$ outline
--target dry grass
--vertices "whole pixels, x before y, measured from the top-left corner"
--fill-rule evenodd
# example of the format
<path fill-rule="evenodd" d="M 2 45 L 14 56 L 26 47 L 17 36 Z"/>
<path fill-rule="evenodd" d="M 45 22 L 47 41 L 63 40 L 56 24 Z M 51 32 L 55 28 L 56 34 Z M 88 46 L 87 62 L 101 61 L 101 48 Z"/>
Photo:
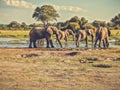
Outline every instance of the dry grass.
<path fill-rule="evenodd" d="M 72 49 L 74 50 L 66 49 L 43 49 L 45 48 L 40 49 L 36 49 L 18 48 L 19 49 L 12 48 L 14 49 L 8 48 L 0 48 L 0 90 L 119 90 L 120 82 L 120 61 L 117 60 L 120 58 L 120 48 L 115 48 L 103 50 L 90 50 Z M 93 67 L 93 64 L 96 65 L 101 64 L 110 65 L 113 66 L 109 68 L 105 68 Z M 85 60 L 87 62 L 80 62 L 81 60 Z M 93 62 L 91 64 L 90 60 L 91 61 Z"/>
<path fill-rule="evenodd" d="M 111 30 L 112 35 L 120 35 L 120 30 Z"/>
<path fill-rule="evenodd" d="M 120 41 L 120 30 L 111 30 L 111 35 L 112 37 L 111 38 L 119 39 Z"/>

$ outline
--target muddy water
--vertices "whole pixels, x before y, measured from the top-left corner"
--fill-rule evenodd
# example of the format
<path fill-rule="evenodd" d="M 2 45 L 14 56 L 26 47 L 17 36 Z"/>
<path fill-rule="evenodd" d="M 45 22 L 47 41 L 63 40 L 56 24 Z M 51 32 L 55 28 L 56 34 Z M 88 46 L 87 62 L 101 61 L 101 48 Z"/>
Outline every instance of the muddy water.
<path fill-rule="evenodd" d="M 18 48 L 16 47 L 20 48 L 24 47 L 25 48 L 26 46 L 26 49 L 29 45 L 29 38 L 20 39 L 14 38 L 0 38 L 0 47 L 8 47 L 15 48 L 13 47 Z M 68 41 L 66 44 L 65 41 L 62 40 L 61 42 L 64 44 L 62 44 L 64 48 L 75 48 L 76 46 L 75 45 L 75 41 Z M 117 40 L 114 39 L 110 40 L 110 47 L 120 47 L 120 40 Z M 56 48 L 60 48 L 60 47 L 57 42 L 53 40 L 54 45 Z M 44 39 L 44 45 L 38 45 L 38 44 L 37 42 L 38 47 L 46 47 L 46 44 Z M 81 42 L 80 45 L 80 47 L 85 47 L 85 42 Z M 93 46 L 92 47 L 91 42 L 89 42 L 89 48 L 92 48 Z"/>

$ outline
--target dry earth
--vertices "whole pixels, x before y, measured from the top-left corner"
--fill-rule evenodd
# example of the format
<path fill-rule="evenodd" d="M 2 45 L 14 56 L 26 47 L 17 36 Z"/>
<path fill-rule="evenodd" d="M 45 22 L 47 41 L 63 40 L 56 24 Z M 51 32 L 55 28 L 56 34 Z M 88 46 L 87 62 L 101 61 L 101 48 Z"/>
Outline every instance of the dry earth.
<path fill-rule="evenodd" d="M 115 48 L 96 50 L 86 49 L 49 49 L 41 48 L 43 49 L 38 48 L 38 49 L 18 48 L 0 48 L 0 90 L 120 90 L 120 48 Z"/>

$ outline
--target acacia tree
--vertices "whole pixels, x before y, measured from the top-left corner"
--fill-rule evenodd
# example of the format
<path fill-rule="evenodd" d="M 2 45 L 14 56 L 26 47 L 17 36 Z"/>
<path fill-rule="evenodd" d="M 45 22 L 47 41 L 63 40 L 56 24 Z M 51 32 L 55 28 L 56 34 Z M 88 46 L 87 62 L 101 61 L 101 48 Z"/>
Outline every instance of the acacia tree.
<path fill-rule="evenodd" d="M 41 21 L 44 25 L 44 26 L 48 24 L 50 20 L 51 21 L 56 20 L 57 22 L 57 17 L 58 19 L 59 15 L 56 10 L 55 10 L 53 6 L 49 5 L 44 5 L 40 7 L 37 7 L 34 11 L 33 16 L 32 14 L 32 18 L 34 18 L 38 21 Z"/>

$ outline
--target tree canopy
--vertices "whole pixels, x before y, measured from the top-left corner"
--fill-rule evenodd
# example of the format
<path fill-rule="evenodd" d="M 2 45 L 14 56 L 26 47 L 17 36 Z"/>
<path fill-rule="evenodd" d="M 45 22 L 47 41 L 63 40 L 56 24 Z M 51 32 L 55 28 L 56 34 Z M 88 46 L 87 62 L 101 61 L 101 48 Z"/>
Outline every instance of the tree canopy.
<path fill-rule="evenodd" d="M 120 12 L 119 14 L 115 16 L 115 17 L 111 19 L 111 21 L 114 25 L 116 28 L 116 29 L 120 28 Z"/>
<path fill-rule="evenodd" d="M 106 27 L 107 25 L 105 21 L 100 21 L 96 20 L 92 22 L 92 25 L 96 27 L 97 27 L 101 26 Z"/>
<path fill-rule="evenodd" d="M 50 22 L 48 21 L 58 20 L 56 19 L 60 16 L 59 15 L 56 10 L 55 10 L 53 6 L 49 5 L 44 5 L 40 7 L 37 7 L 34 11 L 33 15 L 31 16 L 34 18 L 38 21 L 40 21 L 45 25 L 46 25 Z"/>

